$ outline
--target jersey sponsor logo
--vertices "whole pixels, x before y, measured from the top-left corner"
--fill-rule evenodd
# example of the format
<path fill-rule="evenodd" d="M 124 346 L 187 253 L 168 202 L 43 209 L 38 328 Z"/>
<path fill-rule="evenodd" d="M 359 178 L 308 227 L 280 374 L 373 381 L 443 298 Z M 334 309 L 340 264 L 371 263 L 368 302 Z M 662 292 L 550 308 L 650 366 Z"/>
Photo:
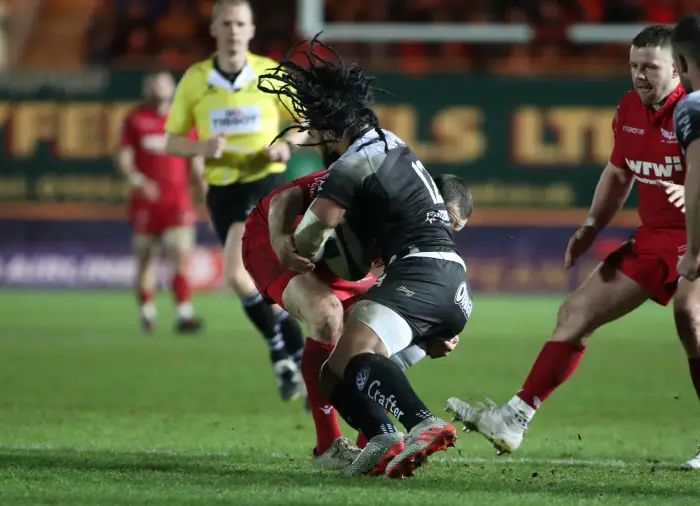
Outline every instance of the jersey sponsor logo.
<path fill-rule="evenodd" d="M 222 134 L 231 134 L 252 133 L 260 131 L 261 127 L 261 114 L 259 106 L 239 106 L 241 107 L 222 108 L 212 109 L 210 112 L 210 132 L 215 135 Z"/>
<path fill-rule="evenodd" d="M 440 210 L 438 211 L 428 211 L 426 217 L 426 221 L 430 224 L 437 222 L 439 222 L 449 227 L 451 224 L 448 212 L 445 210 Z"/>
<path fill-rule="evenodd" d="M 140 144 L 143 149 L 150 152 L 160 154 L 165 153 L 166 135 L 162 134 L 150 134 L 144 135 L 141 139 Z"/>
<path fill-rule="evenodd" d="M 454 301 L 460 308 L 464 314 L 467 321 L 469 320 L 472 311 L 473 305 L 472 299 L 471 299 L 466 281 L 463 281 L 459 286 L 455 294 Z"/>
<path fill-rule="evenodd" d="M 365 367 L 357 374 L 356 379 L 356 385 L 359 391 L 363 390 L 369 378 L 370 371 L 368 367 Z"/>
<path fill-rule="evenodd" d="M 677 144 L 678 142 L 675 132 L 667 130 L 662 127 L 661 130 L 662 138 L 662 142 L 665 143 L 673 144 Z"/>
<path fill-rule="evenodd" d="M 318 192 L 321 190 L 322 186 L 328 175 L 328 173 L 324 174 L 314 179 L 314 180 L 310 185 L 308 189 L 309 193 L 310 200 L 313 200 Z"/>
<path fill-rule="evenodd" d="M 625 125 L 622 127 L 622 131 L 637 135 L 643 135 L 645 131 L 643 129 L 632 127 Z"/>
<path fill-rule="evenodd" d="M 381 382 L 375 379 L 369 386 L 367 392 L 368 396 L 387 410 L 399 421 L 404 412 L 399 409 L 396 404 L 396 400 L 394 395 L 385 396 L 379 389 L 381 386 Z M 367 368 L 368 373 L 369 375 L 369 370 Z"/>
<path fill-rule="evenodd" d="M 643 161 L 625 159 L 628 166 L 636 175 L 643 175 L 645 176 L 654 175 L 659 178 L 664 177 L 672 177 L 674 171 L 679 172 L 683 170 L 683 167 L 680 156 L 667 156 L 664 160 L 665 163 L 659 163 Z M 641 181 L 643 179 L 637 178 Z"/>
<path fill-rule="evenodd" d="M 415 293 L 415 292 L 410 290 L 404 286 L 399 286 L 401 287 L 396 288 L 396 291 L 404 293 L 407 297 L 411 297 L 416 294 Z"/>

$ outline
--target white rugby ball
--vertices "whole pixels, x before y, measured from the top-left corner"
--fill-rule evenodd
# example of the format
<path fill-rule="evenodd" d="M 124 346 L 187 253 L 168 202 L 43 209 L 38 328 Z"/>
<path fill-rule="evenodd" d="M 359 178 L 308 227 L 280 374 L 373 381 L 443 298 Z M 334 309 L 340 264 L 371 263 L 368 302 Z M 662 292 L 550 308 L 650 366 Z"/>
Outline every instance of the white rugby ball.
<path fill-rule="evenodd" d="M 357 281 L 365 278 L 372 266 L 373 260 L 373 248 L 362 244 L 358 237 L 350 228 L 344 218 L 339 225 L 333 230 L 321 251 L 312 260 L 316 263 L 323 261 L 335 275 L 343 279 L 351 281 Z"/>

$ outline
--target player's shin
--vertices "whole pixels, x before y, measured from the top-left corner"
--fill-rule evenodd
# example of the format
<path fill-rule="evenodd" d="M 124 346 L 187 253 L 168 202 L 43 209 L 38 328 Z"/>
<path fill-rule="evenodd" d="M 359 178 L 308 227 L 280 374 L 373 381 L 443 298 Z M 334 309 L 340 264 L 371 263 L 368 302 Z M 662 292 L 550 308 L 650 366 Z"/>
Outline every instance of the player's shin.
<path fill-rule="evenodd" d="M 548 341 L 543 347 L 530 372 L 522 388 L 508 404 L 513 410 L 521 422 L 527 424 L 541 404 L 562 384 L 571 376 L 577 367 L 585 350 L 585 346 L 575 343 L 564 341 Z"/>
<path fill-rule="evenodd" d="M 184 273 L 176 272 L 172 280 L 172 291 L 177 307 L 178 319 L 182 321 L 194 319 L 194 308 L 191 302 L 191 291 L 189 281 Z"/>
<path fill-rule="evenodd" d="M 307 389 L 309 402 L 314 422 L 316 433 L 316 445 L 315 452 L 317 456 L 327 451 L 335 440 L 342 436 L 338 422 L 336 409 L 332 405 L 328 398 L 322 393 L 320 382 L 320 370 L 330 355 L 334 345 L 324 344 L 307 337 L 305 343 L 303 357 L 301 361 L 301 372 Z"/>
<path fill-rule="evenodd" d="M 388 417 L 386 410 L 358 390 L 355 384 L 354 380 L 349 382 L 344 378 L 337 377 L 326 364 L 322 369 L 321 378 L 323 391 L 328 393 L 328 397 L 332 404 L 337 410 L 339 415 L 353 428 L 364 433 L 369 440 L 380 434 L 396 432 L 396 428 Z"/>
<path fill-rule="evenodd" d="M 697 395 L 700 401 L 700 358 L 689 358 L 688 360 L 691 378 Z"/>
<path fill-rule="evenodd" d="M 279 325 L 285 345 L 285 349 L 298 365 L 300 365 L 305 344 L 301 328 L 295 318 L 291 316 L 288 312 L 280 308 L 276 315 L 276 320 Z"/>
<path fill-rule="evenodd" d="M 344 372 L 345 383 L 355 385 L 356 389 L 369 398 L 383 410 L 390 412 L 409 431 L 424 420 L 432 417 L 431 413 L 412 388 L 408 380 L 398 365 L 388 358 L 374 353 L 362 353 L 352 358 L 347 365 Z M 365 432 L 366 437 L 371 438 L 371 436 Z"/>
<path fill-rule="evenodd" d="M 140 307 L 141 317 L 144 321 L 153 322 L 157 315 L 156 307 L 153 301 L 154 297 L 154 293 L 153 290 L 139 287 L 137 291 L 138 302 Z"/>
<path fill-rule="evenodd" d="M 266 341 L 270 352 L 271 361 L 275 363 L 289 358 L 279 324 L 277 322 L 274 311 L 271 306 L 264 301 L 262 296 L 257 290 L 241 298 L 245 312 L 251 321 L 261 333 Z"/>

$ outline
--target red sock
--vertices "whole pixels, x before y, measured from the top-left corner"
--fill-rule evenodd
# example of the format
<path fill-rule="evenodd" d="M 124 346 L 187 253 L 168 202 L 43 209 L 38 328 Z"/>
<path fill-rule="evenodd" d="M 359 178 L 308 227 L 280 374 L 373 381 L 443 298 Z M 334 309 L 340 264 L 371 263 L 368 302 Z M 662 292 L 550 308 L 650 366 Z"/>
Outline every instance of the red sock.
<path fill-rule="evenodd" d="M 357 448 L 364 449 L 368 442 L 368 441 L 364 434 L 360 432 L 357 437 L 356 444 Z"/>
<path fill-rule="evenodd" d="M 186 303 L 190 301 L 191 295 L 189 283 L 188 279 L 182 274 L 175 274 L 172 281 L 172 290 L 177 304 L 181 304 Z"/>
<path fill-rule="evenodd" d="M 153 291 L 141 289 L 139 289 L 138 292 L 138 299 L 141 306 L 142 306 L 152 301 L 154 297 L 154 295 Z"/>
<path fill-rule="evenodd" d="M 586 347 L 574 343 L 550 341 L 544 345 L 527 378 L 521 390 L 517 395 L 523 401 L 534 409 L 539 408 L 540 403 L 545 401 L 554 391 L 570 377 L 578 365 Z"/>
<path fill-rule="evenodd" d="M 691 377 L 693 384 L 699 399 L 700 399 L 700 358 L 690 358 L 688 359 Z"/>
<path fill-rule="evenodd" d="M 307 389 L 309 401 L 316 431 L 316 456 L 324 453 L 334 441 L 342 436 L 338 421 L 337 413 L 335 409 L 321 391 L 319 379 L 320 369 L 328 358 L 334 346 L 318 342 L 308 337 L 305 341 L 301 364 L 301 372 Z"/>

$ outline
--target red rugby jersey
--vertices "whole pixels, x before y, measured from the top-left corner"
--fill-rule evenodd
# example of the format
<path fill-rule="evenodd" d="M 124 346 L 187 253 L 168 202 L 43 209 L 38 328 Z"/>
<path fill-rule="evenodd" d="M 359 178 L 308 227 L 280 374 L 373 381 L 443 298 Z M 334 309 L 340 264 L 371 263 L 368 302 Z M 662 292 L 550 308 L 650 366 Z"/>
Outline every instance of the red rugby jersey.
<path fill-rule="evenodd" d="M 170 155 L 165 152 L 166 133 L 164 127 L 167 114 L 161 114 L 153 107 L 144 104 L 130 112 L 125 119 L 121 137 L 121 145 L 131 147 L 134 151 L 134 162 L 137 170 L 156 183 L 160 191 L 160 200 L 155 204 L 166 205 L 179 205 L 183 207 L 192 207 L 189 186 L 190 176 L 188 159 Z M 138 192 L 132 192 L 131 199 L 133 204 L 153 205 Z M 189 138 L 196 138 L 193 131 Z"/>
<path fill-rule="evenodd" d="M 684 184 L 685 174 L 685 165 L 674 129 L 674 111 L 677 104 L 686 93 L 680 84 L 667 99 L 664 105 L 656 111 L 644 105 L 636 91 L 632 90 L 623 95 L 619 103 L 613 122 L 614 146 L 610 160 L 614 166 L 631 170 L 637 182 L 639 201 L 638 213 L 643 225 L 651 228 L 668 229 L 685 228 L 685 219 L 683 213 L 668 201 L 664 188 L 656 182 L 660 180 L 680 184 Z"/>
<path fill-rule="evenodd" d="M 290 188 L 297 187 L 302 190 L 304 197 L 304 210 L 308 209 L 315 198 L 319 187 L 327 171 L 325 169 L 296 179 L 278 188 L 262 199 L 256 204 L 256 210 L 266 222 L 268 215 L 271 201 L 278 194 Z M 302 220 L 300 215 L 297 221 Z"/>

